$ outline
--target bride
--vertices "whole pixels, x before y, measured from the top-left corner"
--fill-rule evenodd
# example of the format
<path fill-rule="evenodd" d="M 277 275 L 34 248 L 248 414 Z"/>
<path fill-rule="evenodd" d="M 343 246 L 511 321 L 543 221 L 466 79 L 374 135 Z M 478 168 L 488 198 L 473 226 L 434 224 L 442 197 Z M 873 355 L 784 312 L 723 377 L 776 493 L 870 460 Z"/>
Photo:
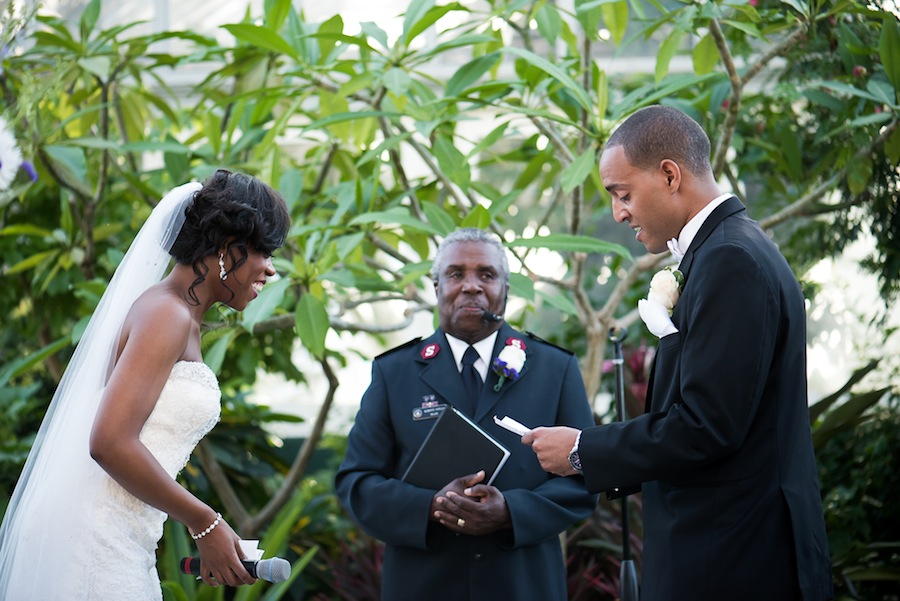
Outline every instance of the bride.
<path fill-rule="evenodd" d="M 279 194 L 255 178 L 219 169 L 205 184 L 186 184 L 171 191 L 151 213 L 113 277 L 84 334 L 55 393 L 0 527 L 0 599 L 21 601 L 129 599 L 135 601 L 162 599 L 155 554 L 167 515 L 186 525 L 199 550 L 202 579 L 211 586 L 248 584 L 255 581 L 241 563 L 240 538 L 218 513 L 175 481 L 197 443 L 219 420 L 220 394 L 216 377 L 201 358 L 200 327 L 205 311 L 218 302 L 242 311 L 274 273 L 270 254 L 284 243 L 289 225 L 289 214 Z M 176 261 L 170 273 L 160 281 L 171 257 Z"/>

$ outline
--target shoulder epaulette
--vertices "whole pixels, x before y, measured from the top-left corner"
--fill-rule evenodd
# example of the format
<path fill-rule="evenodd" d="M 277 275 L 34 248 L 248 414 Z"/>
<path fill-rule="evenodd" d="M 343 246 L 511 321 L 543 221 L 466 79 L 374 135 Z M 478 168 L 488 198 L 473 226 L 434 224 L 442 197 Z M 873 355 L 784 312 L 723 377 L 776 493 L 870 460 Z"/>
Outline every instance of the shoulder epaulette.
<path fill-rule="evenodd" d="M 526 331 L 525 334 L 532 339 L 538 342 L 543 343 L 560 350 L 569 355 L 575 355 L 572 351 L 552 343 L 538 336 L 530 331 Z"/>
<path fill-rule="evenodd" d="M 421 335 L 398 346 L 388 350 L 376 356 L 375 359 L 379 359 L 396 351 L 419 343 L 422 339 Z"/>

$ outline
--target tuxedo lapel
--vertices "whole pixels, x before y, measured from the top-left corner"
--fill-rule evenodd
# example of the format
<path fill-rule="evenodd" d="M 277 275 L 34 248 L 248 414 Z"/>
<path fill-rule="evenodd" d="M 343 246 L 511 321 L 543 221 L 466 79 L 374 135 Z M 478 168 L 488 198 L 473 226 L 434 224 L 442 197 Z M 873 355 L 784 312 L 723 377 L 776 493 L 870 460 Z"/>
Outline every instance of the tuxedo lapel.
<path fill-rule="evenodd" d="M 455 362 L 452 351 L 442 331 L 438 328 L 432 336 L 421 342 L 415 360 L 420 366 L 419 377 L 431 388 L 446 401 L 458 407 L 467 405 L 464 401 L 467 397 L 463 381 Z M 437 353 L 432 355 L 426 351 L 432 345 L 437 345 Z"/>
<path fill-rule="evenodd" d="M 717 207 L 713 211 L 704 222 L 692 242 L 678 268 L 682 273 L 686 279 L 689 274 L 695 252 L 705 241 L 716 227 L 726 218 L 746 209 L 737 197 L 732 196 Z"/>
<path fill-rule="evenodd" d="M 732 196 L 714 209 L 701 226 L 686 252 L 678 268 L 683 275 L 686 282 L 689 275 L 695 253 L 704 243 L 719 224 L 728 217 L 746 210 L 743 205 L 737 197 Z M 644 409 L 646 414 L 651 411 L 653 393 L 655 386 L 657 362 L 655 357 L 651 366 Z M 679 325 L 678 315 L 673 315 L 673 320 Z M 679 313 L 677 305 L 675 311 Z"/>
<path fill-rule="evenodd" d="M 485 415 L 489 414 L 500 399 L 505 395 L 525 377 L 529 369 L 529 359 L 531 355 L 531 348 L 525 341 L 525 337 L 504 322 L 497 335 L 490 361 L 484 388 L 480 396 L 475 414 L 476 421 L 480 421 Z M 519 376 L 516 380 L 505 379 L 499 391 L 493 390 L 499 381 L 499 376 L 493 371 L 493 361 L 506 346 L 510 338 L 521 340 L 525 346 L 526 359 Z"/>

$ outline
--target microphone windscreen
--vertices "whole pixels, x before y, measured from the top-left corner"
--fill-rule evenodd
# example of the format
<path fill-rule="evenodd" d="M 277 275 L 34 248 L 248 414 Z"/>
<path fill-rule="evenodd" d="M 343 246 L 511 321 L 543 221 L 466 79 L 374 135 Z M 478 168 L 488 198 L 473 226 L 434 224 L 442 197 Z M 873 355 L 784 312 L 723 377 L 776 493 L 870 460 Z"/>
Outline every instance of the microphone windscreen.
<path fill-rule="evenodd" d="M 276 583 L 284 581 L 289 578 L 291 571 L 290 563 L 284 558 L 277 558 L 264 559 L 256 562 L 255 569 L 256 577 L 269 582 Z"/>

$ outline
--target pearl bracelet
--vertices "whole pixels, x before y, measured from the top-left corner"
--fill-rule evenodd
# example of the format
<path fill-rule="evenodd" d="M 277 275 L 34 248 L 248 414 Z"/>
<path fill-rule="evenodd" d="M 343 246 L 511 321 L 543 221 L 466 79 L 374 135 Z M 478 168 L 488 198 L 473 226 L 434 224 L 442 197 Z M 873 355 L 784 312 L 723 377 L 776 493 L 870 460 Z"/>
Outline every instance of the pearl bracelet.
<path fill-rule="evenodd" d="M 214 521 L 203 531 L 197 534 L 191 534 L 192 539 L 197 540 L 201 539 L 207 535 L 218 526 L 222 517 L 221 513 L 217 513 Z"/>

